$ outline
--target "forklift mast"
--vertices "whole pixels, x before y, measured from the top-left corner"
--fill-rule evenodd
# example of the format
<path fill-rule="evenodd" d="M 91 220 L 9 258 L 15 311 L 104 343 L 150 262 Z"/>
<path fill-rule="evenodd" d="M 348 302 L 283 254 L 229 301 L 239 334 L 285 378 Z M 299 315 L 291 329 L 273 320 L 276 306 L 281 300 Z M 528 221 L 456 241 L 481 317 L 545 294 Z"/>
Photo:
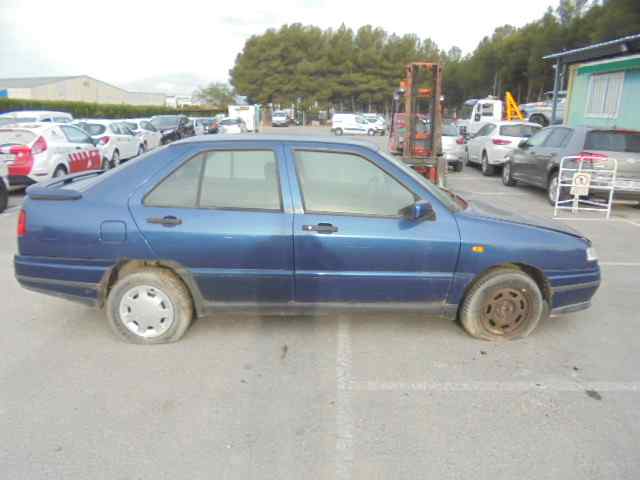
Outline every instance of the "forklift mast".
<path fill-rule="evenodd" d="M 402 152 L 403 161 L 433 182 L 444 187 L 446 183 L 447 163 L 442 154 L 442 110 L 441 106 L 442 90 L 442 68 L 439 64 L 423 62 L 412 62 L 405 67 L 406 79 L 402 82 L 404 101 L 405 128 Z M 420 118 L 419 105 L 418 99 L 429 98 L 430 133 L 425 140 L 417 140 L 417 124 Z M 425 149 L 429 141 L 428 150 L 431 156 L 416 156 L 416 145 L 418 141 L 425 141 Z M 426 80 L 431 80 L 431 89 L 419 88 L 420 82 Z"/>

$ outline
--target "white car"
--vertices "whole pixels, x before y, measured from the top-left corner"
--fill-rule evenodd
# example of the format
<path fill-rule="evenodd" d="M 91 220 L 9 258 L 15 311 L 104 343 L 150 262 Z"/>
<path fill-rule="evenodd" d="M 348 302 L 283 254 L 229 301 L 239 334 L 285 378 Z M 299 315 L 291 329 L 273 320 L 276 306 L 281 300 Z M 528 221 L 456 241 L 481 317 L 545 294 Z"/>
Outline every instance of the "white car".
<path fill-rule="evenodd" d="M 542 127 L 536 123 L 520 121 L 501 121 L 499 122 L 489 122 L 482 126 L 475 134 L 471 136 L 467 142 L 466 157 L 466 164 L 473 163 L 481 165 L 482 173 L 487 176 L 494 175 L 496 167 L 504 165 L 506 156 L 518 147 L 520 141 L 530 137 L 539 131 Z"/>
<path fill-rule="evenodd" d="M 442 149 L 443 155 L 448 165 L 452 167 L 456 171 L 462 171 L 463 167 L 463 163 L 466 155 L 465 143 L 466 143 L 464 138 L 456 125 L 452 123 L 443 124 L 442 133 Z"/>
<path fill-rule="evenodd" d="M 160 146 L 162 142 L 162 133 L 152 125 L 148 119 L 129 119 L 122 122 L 137 136 L 142 140 L 143 146 L 145 151 L 154 149 Z"/>
<path fill-rule="evenodd" d="M 375 113 L 367 113 L 362 116 L 377 129 L 377 133 L 381 135 L 385 135 L 387 128 L 386 122 L 383 116 L 379 114 Z"/>
<path fill-rule="evenodd" d="M 114 168 L 123 161 L 144 153 L 144 146 L 143 141 L 132 132 L 122 121 L 106 120 L 82 120 L 74 123 L 86 132 L 94 139 L 103 159 L 106 159 L 106 168 Z"/>
<path fill-rule="evenodd" d="M 332 116 L 332 121 L 331 130 L 334 134 L 339 136 L 344 134 L 351 135 L 368 135 L 372 136 L 379 132 L 377 128 L 374 124 L 369 123 L 363 115 L 350 113 L 337 113 Z"/>
<path fill-rule="evenodd" d="M 104 167 L 100 153 L 94 142 L 83 130 L 69 124 L 36 123 L 32 124 L 26 123 L 0 128 L 0 163 L 8 164 L 9 185 L 14 186 L 27 186 L 34 183 L 69 174 L 92 170 L 98 170 Z"/>
<path fill-rule="evenodd" d="M 221 120 L 219 124 L 219 133 L 224 134 L 239 134 L 247 132 L 247 128 L 245 122 L 240 118 L 236 118 L 226 117 Z"/>
<path fill-rule="evenodd" d="M 0 119 L 11 119 L 15 120 L 15 123 L 32 123 L 39 122 L 62 123 L 71 123 L 74 117 L 70 114 L 65 112 L 51 111 L 26 111 L 17 111 L 0 114 Z"/>

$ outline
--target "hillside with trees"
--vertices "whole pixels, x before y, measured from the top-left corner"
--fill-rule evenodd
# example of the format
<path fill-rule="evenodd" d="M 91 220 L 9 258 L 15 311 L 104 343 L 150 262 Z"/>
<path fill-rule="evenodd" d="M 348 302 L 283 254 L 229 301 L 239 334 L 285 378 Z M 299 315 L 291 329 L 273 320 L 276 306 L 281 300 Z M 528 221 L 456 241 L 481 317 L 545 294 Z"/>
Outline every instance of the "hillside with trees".
<path fill-rule="evenodd" d="M 507 90 L 511 90 L 520 102 L 536 100 L 543 91 L 551 89 L 553 81 L 552 64 L 541 59 L 544 55 L 640 32 L 640 0 L 601 0 L 595 3 L 584 0 L 561 0 L 556 9 L 550 8 L 543 17 L 520 28 L 507 25 L 496 28 L 492 35 L 482 39 L 474 51 L 464 56 L 457 46 L 443 52 L 431 38 L 421 38 L 418 34 L 397 35 L 368 25 L 355 31 L 343 25 L 336 29 L 323 30 L 317 27 L 298 24 L 286 25 L 277 30 L 271 29 L 248 40 L 230 72 L 231 83 L 237 93 L 257 103 L 298 104 L 303 110 L 332 107 L 339 111 L 386 111 L 390 109 L 393 93 L 402 78 L 404 64 L 413 61 L 431 61 L 444 63 L 444 89 L 447 106 L 459 106 L 464 99 L 492 94 L 501 95 Z"/>

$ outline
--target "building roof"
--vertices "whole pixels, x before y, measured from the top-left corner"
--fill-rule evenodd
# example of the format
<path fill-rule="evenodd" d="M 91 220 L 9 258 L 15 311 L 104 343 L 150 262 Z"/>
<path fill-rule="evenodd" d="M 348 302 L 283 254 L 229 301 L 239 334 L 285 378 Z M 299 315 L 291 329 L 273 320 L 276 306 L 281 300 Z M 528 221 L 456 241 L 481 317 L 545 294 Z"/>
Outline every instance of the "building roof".
<path fill-rule="evenodd" d="M 298 143 L 330 144 L 351 145 L 365 147 L 377 151 L 381 150 L 379 146 L 371 142 L 333 136 L 316 136 L 294 135 L 270 134 L 219 134 L 215 135 L 203 135 L 182 139 L 172 144 L 210 142 L 214 143 L 223 142 L 257 142 Z"/>
<path fill-rule="evenodd" d="M 76 78 L 82 77 L 84 76 L 59 76 L 53 77 L 32 77 L 14 78 L 0 79 L 0 89 L 11 88 L 31 88 Z"/>
<path fill-rule="evenodd" d="M 569 64 L 619 56 L 631 54 L 640 52 L 640 34 L 636 34 L 581 48 L 551 54 L 543 57 L 546 60 L 555 60 L 565 64 Z"/>

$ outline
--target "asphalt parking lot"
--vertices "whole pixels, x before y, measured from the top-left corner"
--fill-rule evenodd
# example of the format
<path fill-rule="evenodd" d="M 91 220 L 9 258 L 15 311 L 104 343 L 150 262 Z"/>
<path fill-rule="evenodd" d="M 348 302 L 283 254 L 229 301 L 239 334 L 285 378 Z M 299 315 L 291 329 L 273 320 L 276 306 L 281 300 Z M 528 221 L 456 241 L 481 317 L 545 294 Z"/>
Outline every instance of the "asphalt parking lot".
<path fill-rule="evenodd" d="M 111 335 L 102 312 L 22 290 L 12 276 L 16 220 L 22 193 L 13 193 L 8 211 L 0 216 L 0 276 L 3 328 L 0 344 L 0 477 L 10 479 L 70 478 L 115 479 L 326 479 L 515 479 L 630 479 L 640 477 L 640 409 L 636 408 L 640 395 L 639 281 L 640 262 L 640 210 L 624 205 L 615 206 L 612 220 L 566 220 L 594 241 L 603 268 L 603 283 L 590 310 L 548 320 L 528 339 L 507 343 L 488 343 L 469 338 L 458 325 L 447 321 L 400 314 L 296 318 L 230 316 L 198 321 L 180 343 L 145 348 L 122 343 Z M 548 217 L 554 214 L 541 190 L 503 187 L 499 177 L 487 178 L 469 166 L 460 173 L 449 173 L 449 186 L 463 196 L 508 209 Z M 328 134 L 328 129 L 282 128 L 277 133 Z"/>

